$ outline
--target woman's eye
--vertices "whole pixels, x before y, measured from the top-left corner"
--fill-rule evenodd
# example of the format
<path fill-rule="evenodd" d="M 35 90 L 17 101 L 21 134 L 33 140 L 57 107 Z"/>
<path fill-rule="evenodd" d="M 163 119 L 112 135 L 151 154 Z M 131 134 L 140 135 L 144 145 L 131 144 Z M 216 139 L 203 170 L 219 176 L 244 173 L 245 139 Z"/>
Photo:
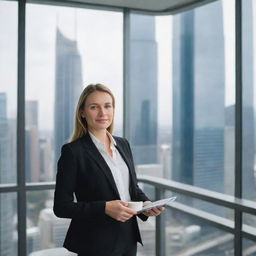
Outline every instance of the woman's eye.
<path fill-rule="evenodd" d="M 91 106 L 90 110 L 91 109 L 93 110 L 97 108 L 96 106 L 95 106 Z"/>
<path fill-rule="evenodd" d="M 110 105 L 108 105 L 104 107 L 108 108 L 111 108 L 113 106 Z"/>

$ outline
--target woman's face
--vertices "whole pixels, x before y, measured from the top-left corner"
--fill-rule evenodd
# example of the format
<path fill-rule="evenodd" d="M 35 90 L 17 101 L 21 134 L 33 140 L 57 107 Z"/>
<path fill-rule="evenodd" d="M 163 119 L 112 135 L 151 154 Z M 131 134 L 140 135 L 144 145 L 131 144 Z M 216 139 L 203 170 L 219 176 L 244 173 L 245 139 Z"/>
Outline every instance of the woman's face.
<path fill-rule="evenodd" d="M 85 102 L 84 107 L 81 114 L 84 119 L 85 117 L 87 124 L 88 128 L 90 131 L 94 131 L 105 130 L 110 126 L 113 120 L 114 113 L 113 102 L 111 95 L 105 92 L 97 91 L 95 91 L 88 96 Z"/>

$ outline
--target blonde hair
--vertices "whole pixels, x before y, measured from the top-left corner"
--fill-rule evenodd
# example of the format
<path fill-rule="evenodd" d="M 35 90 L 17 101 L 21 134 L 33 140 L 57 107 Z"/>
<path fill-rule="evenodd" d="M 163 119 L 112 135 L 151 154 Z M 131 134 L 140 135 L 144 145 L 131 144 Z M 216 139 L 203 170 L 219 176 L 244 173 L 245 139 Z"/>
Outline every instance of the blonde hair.
<path fill-rule="evenodd" d="M 97 91 L 108 93 L 112 98 L 113 104 L 113 108 L 115 108 L 115 100 L 114 96 L 109 88 L 101 84 L 91 84 L 86 87 L 85 87 L 80 96 L 78 102 L 75 115 L 75 125 L 71 136 L 69 140 L 69 142 L 71 142 L 81 137 L 86 134 L 88 130 L 87 128 L 87 124 L 86 119 L 82 117 L 82 111 L 84 107 L 87 97 L 94 92 Z M 108 132 L 112 134 L 113 130 L 113 126 L 114 120 L 113 120 L 110 126 L 107 128 Z"/>

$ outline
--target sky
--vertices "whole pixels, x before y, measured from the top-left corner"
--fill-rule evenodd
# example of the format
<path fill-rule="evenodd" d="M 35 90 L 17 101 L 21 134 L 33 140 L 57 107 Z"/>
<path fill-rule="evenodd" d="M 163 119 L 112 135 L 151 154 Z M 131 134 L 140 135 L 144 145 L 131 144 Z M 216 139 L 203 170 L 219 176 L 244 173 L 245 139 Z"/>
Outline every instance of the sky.
<path fill-rule="evenodd" d="M 122 65 L 123 61 L 122 56 L 122 14 L 118 13 L 106 12 L 82 9 L 78 10 L 62 7 L 47 6 L 29 5 L 27 13 L 27 23 L 29 24 L 27 32 L 27 61 L 26 65 L 27 69 L 26 78 L 27 85 L 26 96 L 27 99 L 40 99 L 40 103 L 39 109 L 45 109 L 39 113 L 48 117 L 52 121 L 45 123 L 41 122 L 39 127 L 52 128 L 53 122 L 54 91 L 55 85 L 55 43 L 56 27 L 58 27 L 65 36 L 78 42 L 78 49 L 82 59 L 83 84 L 81 90 L 87 85 L 91 83 L 101 83 L 106 85 L 112 89 L 115 95 L 117 95 L 116 99 L 118 108 L 116 110 L 116 124 L 122 123 L 122 83 L 123 75 Z M 34 77 L 41 77 L 40 81 L 36 81 Z M 44 119 L 41 115 L 40 121 Z M 41 18 L 35 19 L 36 16 Z M 39 45 L 44 47 L 38 47 Z"/>
<path fill-rule="evenodd" d="M 55 59 L 55 43 L 56 27 L 58 26 L 64 35 L 71 39 L 77 40 L 79 52 L 82 57 L 83 81 L 83 87 L 90 83 L 103 83 L 110 87 L 116 96 L 117 103 L 116 120 L 117 125 L 121 125 L 122 121 L 123 83 L 123 43 L 122 33 L 123 25 L 122 13 L 116 12 L 81 9 L 31 4 L 27 4 L 26 29 L 26 100 L 39 100 L 39 123 L 40 129 L 48 130 L 53 128 L 54 85 Z M 17 7 L 16 2 L 10 2 L 0 1 L 0 92 L 6 91 L 8 99 L 8 114 L 11 118 L 16 116 L 17 83 L 16 79 L 17 75 Z M 161 16 L 156 18 L 156 39 L 158 46 L 158 124 L 171 126 L 172 112 L 172 27 L 172 16 Z M 234 58 L 235 41 L 234 18 L 234 1 L 223 0 L 224 16 L 225 56 L 226 76 L 225 105 L 234 104 L 235 97 Z"/>

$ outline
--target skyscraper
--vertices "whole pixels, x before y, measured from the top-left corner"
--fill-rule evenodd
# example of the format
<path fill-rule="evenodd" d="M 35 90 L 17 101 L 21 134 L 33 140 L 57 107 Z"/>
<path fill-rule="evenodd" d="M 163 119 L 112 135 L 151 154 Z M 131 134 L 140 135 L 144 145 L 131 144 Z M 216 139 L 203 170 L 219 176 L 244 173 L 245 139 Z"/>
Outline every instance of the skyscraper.
<path fill-rule="evenodd" d="M 14 157 L 11 151 L 12 143 L 10 138 L 7 115 L 7 97 L 6 93 L 0 93 L 0 184 L 6 184 L 15 182 L 13 175 L 14 173 L 12 162 L 15 161 Z M 5 193 L 0 196 L 0 248 L 1 256 L 11 256 L 15 254 L 13 246 L 14 222 L 14 208 L 13 204 L 14 198 L 14 193 Z"/>
<path fill-rule="evenodd" d="M 77 42 L 69 39 L 63 35 L 59 29 L 57 29 L 56 34 L 56 49 L 55 84 L 55 91 L 54 124 L 55 154 L 55 161 L 59 158 L 61 147 L 64 143 L 66 143 L 71 134 L 73 129 L 75 108 L 80 94 L 82 89 L 82 67 L 81 58 L 77 46 Z"/>
<path fill-rule="evenodd" d="M 26 181 L 29 182 L 39 182 L 40 180 L 40 161 L 39 140 L 38 118 L 38 101 L 33 100 L 30 100 L 26 101 L 26 124 L 25 135 L 26 141 L 25 139 L 26 157 L 25 161 L 26 177 Z"/>
<path fill-rule="evenodd" d="M 38 227 L 29 227 L 31 228 L 27 228 L 27 249 L 27 255 L 30 255 L 31 252 L 38 251 L 40 248 L 40 231 Z"/>
<path fill-rule="evenodd" d="M 223 192 L 224 186 L 224 96 L 225 87 L 224 74 L 225 69 L 224 62 L 224 44 L 223 23 L 222 2 L 215 2 L 175 16 L 173 26 L 174 30 L 173 39 L 173 135 L 173 167 L 172 174 L 174 180 L 220 192 Z M 200 202 L 200 207 L 208 210 L 212 207 L 204 207 Z"/>
<path fill-rule="evenodd" d="M 127 117 L 129 142 L 130 141 L 134 154 L 135 164 L 157 163 L 157 44 L 155 40 L 155 18 L 151 16 L 132 14 L 130 16 L 130 36 L 129 47 L 130 51 L 129 58 L 129 73 L 128 78 L 129 82 L 127 90 L 127 103 L 128 113 Z"/>
<path fill-rule="evenodd" d="M 59 218 L 55 216 L 52 209 L 48 208 L 45 208 L 40 211 L 38 225 L 40 229 L 40 238 L 41 248 L 47 248 L 62 247 L 68 227 L 70 223 L 70 219 Z"/>
<path fill-rule="evenodd" d="M 50 138 L 48 137 L 44 138 L 40 138 L 40 142 L 39 140 L 40 146 L 40 168 L 41 180 L 45 181 L 49 181 L 53 180 L 54 173 L 53 168 L 53 157 L 51 153 L 52 151 L 52 142 Z"/>

